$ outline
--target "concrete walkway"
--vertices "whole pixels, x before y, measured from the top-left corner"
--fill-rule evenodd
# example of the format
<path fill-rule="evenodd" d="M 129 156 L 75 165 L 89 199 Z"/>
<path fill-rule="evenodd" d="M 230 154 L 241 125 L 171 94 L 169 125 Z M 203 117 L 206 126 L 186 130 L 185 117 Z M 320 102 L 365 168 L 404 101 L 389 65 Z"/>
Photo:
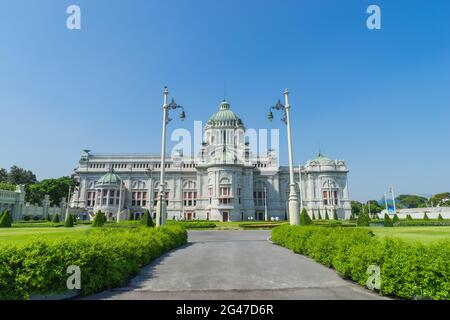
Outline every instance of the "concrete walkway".
<path fill-rule="evenodd" d="M 383 298 L 353 283 L 342 279 L 333 271 L 305 257 L 273 244 L 266 239 L 270 236 L 270 231 L 212 231 L 189 231 L 189 241 L 187 245 L 163 256 L 144 268 L 126 287 L 110 290 L 88 297 L 88 299 L 248 299 L 254 300 L 277 299 L 381 299 Z"/>

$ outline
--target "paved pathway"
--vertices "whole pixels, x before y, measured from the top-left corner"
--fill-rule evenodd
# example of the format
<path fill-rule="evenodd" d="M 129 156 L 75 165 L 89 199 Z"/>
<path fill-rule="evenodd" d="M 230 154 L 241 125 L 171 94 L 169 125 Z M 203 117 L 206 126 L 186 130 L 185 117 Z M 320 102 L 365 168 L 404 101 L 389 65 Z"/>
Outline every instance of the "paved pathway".
<path fill-rule="evenodd" d="M 355 284 L 340 278 L 334 271 L 314 262 L 310 259 L 273 244 L 266 240 L 270 235 L 270 231 L 212 231 L 190 231 L 188 244 L 163 256 L 144 268 L 126 287 L 110 290 L 88 297 L 88 299 L 225 299 L 253 299 L 257 300 L 272 299 L 381 299 L 381 297 Z"/>

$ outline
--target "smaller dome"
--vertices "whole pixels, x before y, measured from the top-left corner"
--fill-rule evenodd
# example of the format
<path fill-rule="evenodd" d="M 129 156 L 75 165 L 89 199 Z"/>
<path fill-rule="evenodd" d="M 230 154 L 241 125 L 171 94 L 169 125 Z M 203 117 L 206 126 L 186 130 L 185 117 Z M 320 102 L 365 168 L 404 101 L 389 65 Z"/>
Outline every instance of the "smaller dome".
<path fill-rule="evenodd" d="M 119 185 L 121 180 L 119 176 L 113 172 L 111 171 L 106 174 L 99 179 L 96 184 L 96 187 L 110 185 Z"/>
<path fill-rule="evenodd" d="M 321 163 L 329 162 L 332 161 L 332 160 L 323 155 L 321 152 L 319 152 L 315 160 Z"/>

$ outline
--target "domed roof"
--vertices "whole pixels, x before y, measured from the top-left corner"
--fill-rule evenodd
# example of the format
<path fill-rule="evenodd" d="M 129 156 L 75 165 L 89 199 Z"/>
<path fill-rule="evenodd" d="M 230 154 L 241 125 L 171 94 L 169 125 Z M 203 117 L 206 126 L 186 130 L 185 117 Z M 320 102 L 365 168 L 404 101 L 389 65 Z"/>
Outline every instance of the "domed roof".
<path fill-rule="evenodd" d="M 119 185 L 121 180 L 119 176 L 112 171 L 110 171 L 104 175 L 97 181 L 96 186 L 113 185 Z"/>
<path fill-rule="evenodd" d="M 242 121 L 234 112 L 230 110 L 230 105 L 225 99 L 220 105 L 220 110 L 212 115 L 209 119 L 208 122 L 209 125 L 242 125 Z M 230 121 L 234 123 L 227 123 L 225 122 L 230 122 Z"/>
<path fill-rule="evenodd" d="M 315 160 L 319 162 L 323 162 L 321 163 L 332 161 L 332 160 L 326 157 L 320 152 L 319 152 Z"/>

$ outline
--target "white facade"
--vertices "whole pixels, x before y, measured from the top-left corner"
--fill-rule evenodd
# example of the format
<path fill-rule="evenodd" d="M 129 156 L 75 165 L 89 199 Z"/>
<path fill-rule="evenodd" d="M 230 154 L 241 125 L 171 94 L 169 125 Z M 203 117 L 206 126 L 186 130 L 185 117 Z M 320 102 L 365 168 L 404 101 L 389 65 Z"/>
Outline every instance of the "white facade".
<path fill-rule="evenodd" d="M 202 147 L 197 157 L 187 159 L 178 153 L 166 160 L 165 176 L 168 219 L 194 219 L 227 221 L 260 220 L 275 218 L 283 220 L 288 219 L 289 167 L 278 166 L 278 160 L 275 153 L 270 150 L 266 156 L 254 156 L 244 139 L 245 129 L 243 122 L 231 109 L 227 102 L 223 100 L 218 111 L 208 121 L 204 129 Z M 119 211 L 125 217 L 140 215 L 147 209 L 151 212 L 155 213 L 160 177 L 160 155 L 115 155 L 83 153 L 75 172 L 81 186 L 73 195 L 71 202 L 72 207 L 82 208 L 91 215 L 98 210 L 106 211 L 108 219 L 114 219 Z M 347 178 L 348 171 L 345 162 L 340 160 L 331 160 L 319 154 L 318 157 L 295 169 L 295 180 L 301 206 L 307 209 L 308 213 L 317 217 L 320 209 L 323 218 L 327 212 L 331 219 L 334 208 L 340 219 L 350 216 L 351 210 Z"/>

